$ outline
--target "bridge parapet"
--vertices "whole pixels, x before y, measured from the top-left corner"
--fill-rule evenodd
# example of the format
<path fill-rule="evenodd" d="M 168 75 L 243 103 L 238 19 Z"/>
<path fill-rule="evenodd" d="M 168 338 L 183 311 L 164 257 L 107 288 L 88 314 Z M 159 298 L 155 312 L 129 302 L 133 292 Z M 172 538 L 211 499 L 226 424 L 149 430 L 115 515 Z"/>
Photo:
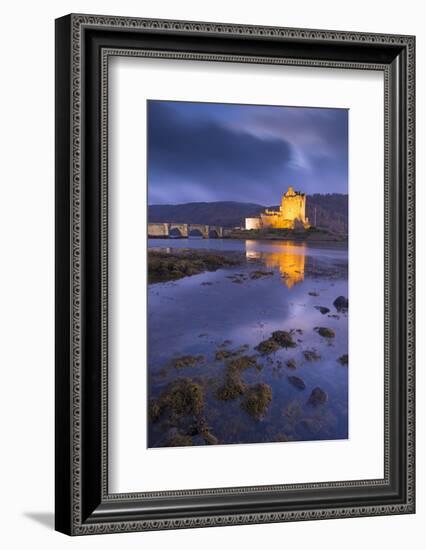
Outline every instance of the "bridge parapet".
<path fill-rule="evenodd" d="M 198 224 L 172 223 L 148 223 L 148 237 L 153 238 L 169 238 L 171 231 L 178 230 L 182 238 L 188 238 L 192 232 L 199 232 L 204 239 L 211 237 L 223 238 L 225 235 L 225 231 L 223 227 L 214 225 Z"/>

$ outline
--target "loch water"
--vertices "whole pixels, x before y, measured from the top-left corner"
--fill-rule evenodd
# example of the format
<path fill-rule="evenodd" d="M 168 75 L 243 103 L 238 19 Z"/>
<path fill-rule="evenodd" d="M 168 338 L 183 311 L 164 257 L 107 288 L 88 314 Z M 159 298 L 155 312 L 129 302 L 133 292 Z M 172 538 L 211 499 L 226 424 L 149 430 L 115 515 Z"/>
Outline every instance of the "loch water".
<path fill-rule="evenodd" d="M 185 377 L 200 383 L 204 392 L 203 420 L 219 444 L 231 444 L 348 439 L 348 365 L 343 365 L 337 360 L 348 352 L 348 312 L 336 310 L 333 303 L 338 296 L 348 297 L 348 253 L 346 247 L 316 246 L 286 241 L 272 241 L 217 239 L 149 239 L 149 249 L 165 251 L 180 248 L 243 255 L 242 264 L 167 282 L 148 285 L 148 399 L 156 400 L 176 378 Z M 255 355 L 260 368 L 248 368 L 240 375 L 247 387 L 260 383 L 268 384 L 272 391 L 272 400 L 264 415 L 255 419 L 241 406 L 242 396 L 226 401 L 217 398 L 217 389 L 223 382 L 226 367 L 224 362 L 215 359 L 217 351 L 223 349 L 235 350 L 244 346 L 244 355 Z M 296 347 L 279 350 L 263 357 L 254 348 L 276 330 L 292 331 Z M 166 446 L 177 429 L 148 419 L 148 447 Z M 176 358 L 189 355 L 204 356 L 200 364 L 177 369 L 170 366 Z M 308 402 L 313 388 L 321 388 L 327 395 L 327 402 L 315 407 Z M 326 339 L 317 332 L 318 327 L 330 328 L 336 335 Z M 314 351 L 320 358 L 311 362 L 305 358 L 305 351 Z M 206 444 L 201 437 L 193 436 L 192 445 Z M 255 279 L 251 274 L 257 270 L 270 273 Z M 291 382 L 294 375 L 303 381 L 305 388 Z M 294 359 L 295 368 L 288 368 L 286 362 Z M 326 307 L 329 312 L 323 313 L 314 306 Z"/>

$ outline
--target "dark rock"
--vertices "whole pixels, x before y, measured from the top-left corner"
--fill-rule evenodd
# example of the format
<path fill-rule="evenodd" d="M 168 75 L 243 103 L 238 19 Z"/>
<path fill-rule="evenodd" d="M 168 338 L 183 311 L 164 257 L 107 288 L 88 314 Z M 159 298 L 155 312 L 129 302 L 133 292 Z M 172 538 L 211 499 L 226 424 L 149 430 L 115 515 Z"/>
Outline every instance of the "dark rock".
<path fill-rule="evenodd" d="M 314 306 L 320 313 L 324 315 L 325 314 L 329 313 L 330 309 L 326 307 L 322 306 Z"/>
<path fill-rule="evenodd" d="M 314 330 L 321 336 L 325 338 L 334 338 L 335 336 L 335 331 L 332 329 L 325 327 L 315 327 L 315 329 Z"/>
<path fill-rule="evenodd" d="M 220 347 L 225 347 L 233 343 L 232 342 L 231 340 L 225 340 L 221 343 L 223 344 L 220 344 Z"/>
<path fill-rule="evenodd" d="M 322 405 L 326 403 L 328 399 L 328 395 L 325 391 L 318 387 L 317 387 L 313 389 L 307 402 L 310 405 L 315 406 Z"/>
<path fill-rule="evenodd" d="M 309 290 L 308 295 L 315 297 L 319 296 L 319 293 L 315 291 L 310 291 Z"/>
<path fill-rule="evenodd" d="M 290 369 L 295 370 L 297 365 L 296 362 L 297 361 L 293 358 L 290 359 L 286 361 L 286 366 Z"/>
<path fill-rule="evenodd" d="M 315 350 L 304 350 L 303 352 L 304 358 L 308 361 L 313 361 L 320 360 L 321 358 L 320 354 Z"/>
<path fill-rule="evenodd" d="M 348 354 L 343 354 L 343 355 L 339 357 L 337 361 L 343 366 L 348 365 Z"/>
<path fill-rule="evenodd" d="M 250 278 L 254 280 L 257 279 L 268 276 L 272 276 L 274 274 L 273 271 L 269 271 L 257 270 L 250 273 Z"/>
<path fill-rule="evenodd" d="M 280 347 L 287 348 L 292 347 L 296 347 L 296 345 L 290 332 L 279 330 L 273 332 L 271 337 Z"/>
<path fill-rule="evenodd" d="M 305 389 L 306 387 L 305 383 L 304 382 L 300 377 L 294 376 L 288 376 L 288 379 L 291 384 L 297 388 L 301 390 Z"/>
<path fill-rule="evenodd" d="M 338 312 L 343 312 L 347 311 L 349 306 L 347 305 L 349 304 L 348 299 L 343 296 L 338 296 L 333 303 L 334 306 Z"/>

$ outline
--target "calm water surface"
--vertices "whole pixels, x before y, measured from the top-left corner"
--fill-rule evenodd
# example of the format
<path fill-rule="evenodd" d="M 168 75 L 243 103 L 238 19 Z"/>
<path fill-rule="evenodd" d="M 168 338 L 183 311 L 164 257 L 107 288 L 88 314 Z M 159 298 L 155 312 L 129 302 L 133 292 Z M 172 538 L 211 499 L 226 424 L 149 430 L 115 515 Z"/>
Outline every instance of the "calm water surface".
<path fill-rule="evenodd" d="M 175 281 L 148 285 L 148 390 L 150 399 L 156 399 L 176 377 L 189 377 L 203 385 L 205 402 L 203 414 L 211 432 L 221 444 L 308 440 L 343 439 L 348 438 L 348 367 L 340 364 L 337 359 L 348 352 L 348 319 L 346 313 L 338 313 L 332 303 L 339 296 L 348 296 L 347 275 L 347 249 L 317 247 L 278 241 L 260 241 L 183 239 L 149 240 L 149 248 L 164 250 L 180 248 L 242 253 L 246 259 L 241 265 L 188 277 Z M 272 401 L 265 415 L 259 420 L 252 419 L 241 406 L 241 397 L 226 402 L 216 398 L 215 393 L 224 380 L 225 364 L 214 359 L 219 349 L 235 349 L 241 346 L 247 346 L 246 355 L 257 355 L 261 369 L 249 368 L 242 373 L 242 379 L 248 386 L 262 381 L 272 388 Z M 297 347 L 278 351 L 268 356 L 261 356 L 253 349 L 259 342 L 270 337 L 274 330 L 293 330 Z M 157 422 L 149 424 L 149 447 L 166 445 L 174 429 Z M 206 360 L 201 365 L 181 369 L 169 368 L 173 359 L 184 355 L 204 355 Z M 314 407 L 306 403 L 314 387 L 322 388 L 329 396 L 326 404 Z M 314 327 L 327 327 L 335 330 L 335 338 L 327 339 L 317 334 Z M 307 350 L 314 350 L 322 357 L 316 361 L 307 361 L 302 353 Z M 305 382 L 305 389 L 296 388 L 289 380 L 288 376 L 297 376 Z M 273 271 L 272 275 L 251 279 L 250 275 L 254 270 Z M 288 359 L 296 360 L 296 369 L 291 370 L 285 364 Z M 329 313 L 321 314 L 314 306 L 329 307 Z M 203 440 L 194 436 L 193 444 L 204 444 Z"/>

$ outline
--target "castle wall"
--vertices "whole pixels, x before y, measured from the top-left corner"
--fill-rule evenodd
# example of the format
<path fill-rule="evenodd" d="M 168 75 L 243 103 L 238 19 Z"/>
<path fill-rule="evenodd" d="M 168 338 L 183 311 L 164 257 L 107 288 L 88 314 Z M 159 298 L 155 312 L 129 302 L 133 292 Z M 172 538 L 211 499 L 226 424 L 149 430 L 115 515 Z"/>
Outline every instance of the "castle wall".
<path fill-rule="evenodd" d="M 252 218 L 246 218 L 245 221 L 245 228 L 246 230 L 259 229 L 261 228 L 261 222 L 260 218 L 256 217 Z"/>
<path fill-rule="evenodd" d="M 269 213 L 261 213 L 261 222 L 262 227 L 267 227 L 281 229 L 285 228 L 289 229 L 293 228 L 293 220 L 287 220 L 283 218 L 280 212 L 271 214 Z"/>

